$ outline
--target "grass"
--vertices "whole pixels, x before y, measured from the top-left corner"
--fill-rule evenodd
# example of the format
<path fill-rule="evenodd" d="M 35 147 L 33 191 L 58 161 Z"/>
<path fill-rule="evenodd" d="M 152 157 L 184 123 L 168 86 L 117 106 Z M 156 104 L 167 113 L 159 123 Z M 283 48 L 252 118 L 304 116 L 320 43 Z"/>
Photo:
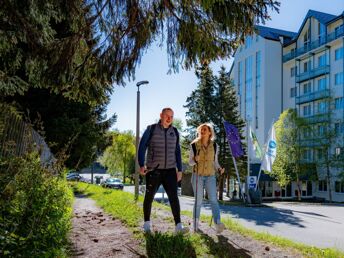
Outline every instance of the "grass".
<path fill-rule="evenodd" d="M 232 246 L 228 245 L 227 240 L 220 237 L 218 243 L 208 236 L 203 234 L 191 234 L 184 236 L 173 235 L 172 233 L 156 233 L 152 235 L 149 234 L 145 235 L 142 231 L 137 229 L 142 221 L 142 205 L 143 199 L 141 195 L 136 203 L 133 194 L 121 191 L 105 189 L 101 187 L 84 183 L 73 183 L 74 190 L 86 194 L 97 202 L 98 205 L 102 207 L 104 211 L 119 219 L 130 229 L 135 233 L 135 237 L 146 240 L 143 244 L 149 257 L 202 257 L 206 256 L 223 257 L 227 257 L 234 252 L 240 257 L 249 257 L 245 250 L 237 249 Z M 280 237 L 271 235 L 267 233 L 256 232 L 250 229 L 245 228 L 232 219 L 227 218 L 222 221 L 230 230 L 263 242 L 285 248 L 291 248 L 307 257 L 314 257 L 335 258 L 344 257 L 344 253 L 332 248 L 325 248 L 323 249 L 302 244 Z M 156 202 L 152 205 L 170 211 L 170 207 Z M 202 215 L 200 219 L 210 222 L 211 216 Z M 191 211 L 182 211 L 182 214 L 192 217 Z"/>

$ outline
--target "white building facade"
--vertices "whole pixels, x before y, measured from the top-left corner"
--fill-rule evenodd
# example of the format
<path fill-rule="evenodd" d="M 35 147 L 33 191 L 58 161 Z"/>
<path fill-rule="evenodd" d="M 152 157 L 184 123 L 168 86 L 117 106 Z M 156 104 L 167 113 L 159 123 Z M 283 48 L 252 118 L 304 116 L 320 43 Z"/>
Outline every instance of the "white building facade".
<path fill-rule="evenodd" d="M 241 117 L 250 123 L 251 127 L 256 134 L 260 144 L 264 144 L 271 125 L 285 109 L 295 108 L 300 116 L 306 118 L 312 128 L 312 132 L 300 133 L 308 137 L 299 139 L 304 147 L 302 154 L 303 163 L 315 163 L 319 158 L 323 158 L 327 151 L 322 148 L 321 134 L 325 129 L 326 124 L 330 126 L 336 134 L 332 145 L 329 149 L 331 155 L 343 153 L 344 131 L 344 86 L 343 69 L 344 65 L 343 50 L 343 14 L 337 16 L 310 10 L 307 14 L 298 32 L 290 32 L 261 26 L 257 26 L 256 34 L 247 38 L 244 45 L 240 46 L 234 56 L 235 60 L 231 69 L 231 73 L 237 92 Z M 301 194 L 303 198 L 320 198 L 329 199 L 329 190 L 331 185 L 333 201 L 344 202 L 344 185 L 339 176 L 344 168 L 331 168 L 329 183 L 326 176 L 326 169 L 317 166 L 315 173 L 318 177 L 312 180 L 304 178 L 301 184 Z M 298 188 L 295 182 L 282 189 L 278 184 L 267 177 L 261 177 L 260 188 L 263 193 L 263 198 L 296 198 Z M 260 161 L 253 157 L 253 153 L 250 153 L 250 162 L 259 167 Z M 314 132 L 318 132 L 317 136 Z"/>

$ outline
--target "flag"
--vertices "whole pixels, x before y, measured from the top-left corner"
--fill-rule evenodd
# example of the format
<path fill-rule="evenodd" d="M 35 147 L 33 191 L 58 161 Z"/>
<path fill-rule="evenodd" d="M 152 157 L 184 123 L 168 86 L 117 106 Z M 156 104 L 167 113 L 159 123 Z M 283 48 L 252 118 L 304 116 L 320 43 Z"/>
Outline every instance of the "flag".
<path fill-rule="evenodd" d="M 250 125 L 249 130 L 249 134 L 252 144 L 253 149 L 256 157 L 260 159 L 261 161 L 263 157 L 263 155 L 262 150 L 259 144 L 258 140 L 251 127 Z"/>
<path fill-rule="evenodd" d="M 272 127 L 269 133 L 268 140 L 266 146 L 266 150 L 261 166 L 261 170 L 263 170 L 271 172 L 273 163 L 276 157 L 277 149 L 277 145 L 275 135 L 275 130 L 273 124 Z"/>
<path fill-rule="evenodd" d="M 224 125 L 228 143 L 229 143 L 233 157 L 237 158 L 243 155 L 244 154 L 243 150 L 241 146 L 241 140 L 240 138 L 238 129 L 233 125 L 228 123 L 227 121 L 224 121 Z"/>

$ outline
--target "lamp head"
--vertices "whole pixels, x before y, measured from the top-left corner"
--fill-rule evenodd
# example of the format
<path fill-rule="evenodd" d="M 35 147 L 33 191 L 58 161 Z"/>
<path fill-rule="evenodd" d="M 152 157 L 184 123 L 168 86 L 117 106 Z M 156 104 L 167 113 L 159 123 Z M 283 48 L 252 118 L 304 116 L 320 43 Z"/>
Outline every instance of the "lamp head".
<path fill-rule="evenodd" d="M 148 84 L 150 82 L 148 81 L 141 81 L 137 82 L 136 86 L 138 87 L 144 84 Z"/>

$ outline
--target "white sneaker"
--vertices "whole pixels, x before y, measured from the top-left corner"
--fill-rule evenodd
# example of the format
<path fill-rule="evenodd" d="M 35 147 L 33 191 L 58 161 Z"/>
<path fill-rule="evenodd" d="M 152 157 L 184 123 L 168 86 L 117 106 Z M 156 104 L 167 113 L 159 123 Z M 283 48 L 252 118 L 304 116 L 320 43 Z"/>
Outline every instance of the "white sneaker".
<path fill-rule="evenodd" d="M 225 225 L 223 223 L 219 222 L 218 224 L 215 224 L 215 226 L 217 234 L 218 234 L 222 233 L 225 228 Z"/>
<path fill-rule="evenodd" d="M 188 232 L 189 232 L 189 228 L 187 227 L 185 227 L 181 224 L 183 223 L 178 223 L 175 228 L 175 233 L 178 234 L 184 234 Z"/>
<path fill-rule="evenodd" d="M 143 227 L 144 232 L 147 233 L 151 233 L 151 221 L 145 221 Z"/>

